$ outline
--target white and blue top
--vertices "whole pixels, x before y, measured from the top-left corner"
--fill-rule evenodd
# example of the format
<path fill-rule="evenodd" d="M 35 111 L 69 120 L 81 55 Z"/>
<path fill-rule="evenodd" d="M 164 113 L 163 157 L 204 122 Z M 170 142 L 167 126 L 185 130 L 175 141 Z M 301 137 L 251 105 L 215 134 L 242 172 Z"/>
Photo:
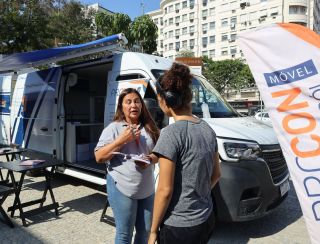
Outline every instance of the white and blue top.
<path fill-rule="evenodd" d="M 142 199 L 148 197 L 153 194 L 155 190 L 154 185 L 154 165 L 152 164 L 145 169 L 143 169 L 137 165 L 135 163 L 132 159 L 128 159 L 121 155 L 114 155 L 110 161 L 107 161 L 107 171 L 116 183 L 117 189 L 125 195 L 134 199 Z M 134 141 L 128 143 L 122 146 L 121 147 L 119 152 L 126 154 L 135 154 L 139 155 L 142 154 L 149 155 L 152 151 L 154 144 L 149 134 L 145 130 L 142 126 L 139 144 Z M 95 149 L 95 151 L 108 144 L 113 142 L 126 127 L 127 123 L 123 121 L 124 122 L 112 122 L 103 130 L 98 143 Z"/>

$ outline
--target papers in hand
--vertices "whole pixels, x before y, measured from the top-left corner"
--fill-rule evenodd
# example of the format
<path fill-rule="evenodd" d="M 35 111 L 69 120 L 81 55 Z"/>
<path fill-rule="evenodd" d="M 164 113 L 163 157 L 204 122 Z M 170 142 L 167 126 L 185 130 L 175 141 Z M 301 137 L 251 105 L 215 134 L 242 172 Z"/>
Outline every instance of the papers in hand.
<path fill-rule="evenodd" d="M 44 160 L 25 160 L 21 162 L 20 165 L 21 166 L 32 166 L 43 163 L 46 161 Z"/>
<path fill-rule="evenodd" d="M 127 154 L 119 152 L 113 152 L 110 154 L 116 155 L 120 155 L 124 157 L 124 159 L 128 160 L 130 159 L 134 161 L 142 162 L 143 163 L 150 164 L 150 160 L 143 154 L 139 155 L 133 154 Z"/>

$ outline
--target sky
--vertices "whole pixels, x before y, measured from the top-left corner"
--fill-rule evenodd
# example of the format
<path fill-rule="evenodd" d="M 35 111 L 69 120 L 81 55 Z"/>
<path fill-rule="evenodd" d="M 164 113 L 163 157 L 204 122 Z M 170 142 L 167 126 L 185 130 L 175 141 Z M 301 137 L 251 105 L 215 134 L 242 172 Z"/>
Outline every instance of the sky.
<path fill-rule="evenodd" d="M 79 1 L 83 4 L 87 4 L 89 5 L 95 3 L 99 3 L 99 5 L 113 12 L 117 12 L 121 13 L 128 14 L 133 21 L 135 17 L 142 15 L 142 11 L 141 4 L 143 2 L 145 7 L 144 8 L 144 12 L 146 13 L 160 8 L 160 0 L 81 0 Z"/>

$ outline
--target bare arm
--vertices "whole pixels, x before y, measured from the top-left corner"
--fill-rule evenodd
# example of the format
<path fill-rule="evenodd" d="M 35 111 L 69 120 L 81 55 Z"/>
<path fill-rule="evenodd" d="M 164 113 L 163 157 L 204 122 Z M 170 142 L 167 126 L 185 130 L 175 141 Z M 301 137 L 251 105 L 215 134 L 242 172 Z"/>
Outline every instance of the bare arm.
<path fill-rule="evenodd" d="M 219 154 L 220 153 L 216 152 L 213 159 L 214 164 L 212 177 L 211 178 L 211 184 L 212 188 L 213 188 L 220 178 L 221 176 L 220 162 L 219 158 Z"/>
<path fill-rule="evenodd" d="M 159 176 L 159 182 L 157 190 L 155 196 L 153 214 L 149 243 L 155 243 L 155 239 L 161 222 L 166 212 L 172 196 L 174 186 L 174 182 L 175 166 L 174 162 L 164 157 L 160 157 L 159 160 L 160 169 Z"/>
<path fill-rule="evenodd" d="M 122 146 L 127 143 L 132 141 L 136 138 L 140 136 L 141 132 L 140 130 L 135 130 L 132 134 L 132 132 L 129 126 L 124 129 L 124 130 L 113 142 L 106 145 L 100 148 L 96 151 L 95 152 L 95 157 L 97 162 L 99 163 L 103 163 L 108 160 L 109 160 L 113 157 L 112 152 L 119 151 Z"/>

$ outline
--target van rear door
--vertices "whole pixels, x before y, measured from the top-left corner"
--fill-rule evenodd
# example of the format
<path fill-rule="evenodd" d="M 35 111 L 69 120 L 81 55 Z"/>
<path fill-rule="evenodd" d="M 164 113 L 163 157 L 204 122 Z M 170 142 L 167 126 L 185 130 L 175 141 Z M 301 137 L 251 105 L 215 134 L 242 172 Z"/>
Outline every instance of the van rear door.
<path fill-rule="evenodd" d="M 50 69 L 19 75 L 16 84 L 12 100 L 11 123 L 11 129 L 12 143 L 17 144 L 25 148 L 51 154 L 55 154 L 56 150 L 54 141 L 57 123 L 56 119 L 56 90 L 58 82 L 61 77 L 61 68 L 52 68 Z"/>
<path fill-rule="evenodd" d="M 1 128 L 0 133 L 0 145 L 9 145 L 10 143 L 10 114 L 11 94 L 11 82 L 12 76 L 10 75 L 0 75 L 0 124 Z"/>

